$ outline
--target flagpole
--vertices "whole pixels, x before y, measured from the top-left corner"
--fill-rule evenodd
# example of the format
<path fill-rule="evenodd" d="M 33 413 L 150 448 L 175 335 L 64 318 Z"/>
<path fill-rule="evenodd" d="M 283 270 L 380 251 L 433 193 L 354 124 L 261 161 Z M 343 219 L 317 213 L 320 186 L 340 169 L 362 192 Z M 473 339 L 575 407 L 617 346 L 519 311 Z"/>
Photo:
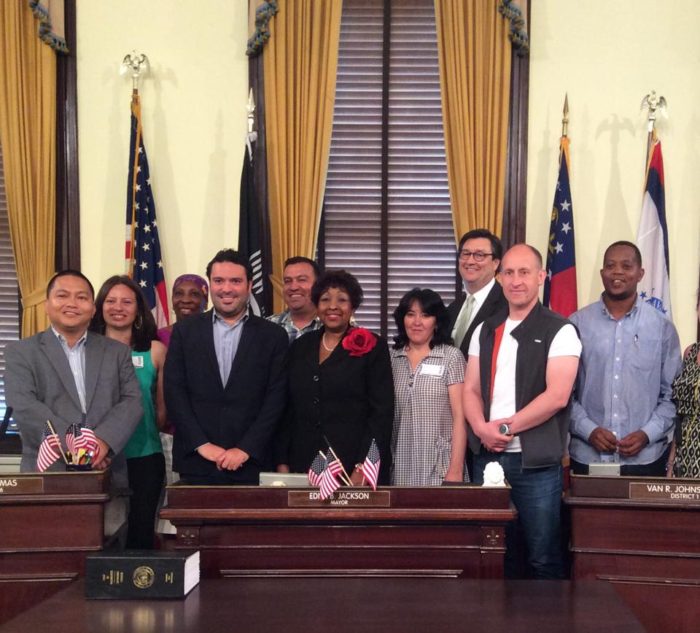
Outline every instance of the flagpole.
<path fill-rule="evenodd" d="M 643 98 L 640 109 L 648 108 L 647 123 L 647 139 L 646 162 L 645 169 L 648 169 L 648 164 L 651 157 L 652 148 L 656 139 L 656 132 L 655 127 L 657 116 L 657 110 L 666 110 L 667 102 L 664 96 L 658 96 L 654 89 Z"/>
<path fill-rule="evenodd" d="M 132 277 L 135 260 L 135 216 L 136 212 L 135 205 L 138 159 L 139 161 L 138 151 L 141 141 L 141 128 L 140 101 L 138 89 L 140 77 L 148 73 L 150 68 L 150 62 L 146 55 L 134 50 L 123 58 L 120 68 L 120 74 L 130 73 L 132 80 L 132 89 L 131 112 L 136 118 L 137 124 L 134 158 L 132 183 L 131 182 L 132 192 L 131 243 L 131 251 L 128 266 L 127 275 Z"/>
<path fill-rule="evenodd" d="M 562 132 L 561 136 L 566 139 L 568 132 L 569 114 L 568 97 L 568 93 L 565 93 L 565 99 L 563 109 L 562 128 Z"/>

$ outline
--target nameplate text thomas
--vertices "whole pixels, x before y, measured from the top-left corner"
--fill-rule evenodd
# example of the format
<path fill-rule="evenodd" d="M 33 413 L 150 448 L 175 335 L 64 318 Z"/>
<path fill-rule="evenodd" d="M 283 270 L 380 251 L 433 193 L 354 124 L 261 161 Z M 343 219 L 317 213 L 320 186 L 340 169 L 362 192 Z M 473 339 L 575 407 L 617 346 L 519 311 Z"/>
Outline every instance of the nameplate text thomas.
<path fill-rule="evenodd" d="M 42 477 L 18 477 L 6 476 L 4 477 L 0 475 L 0 495 L 35 494 L 44 492 L 44 482 Z"/>
<path fill-rule="evenodd" d="M 348 489 L 334 492 L 332 496 L 325 500 L 321 499 L 319 490 L 303 491 L 288 491 L 288 507 L 315 507 L 319 508 L 336 507 L 344 508 L 355 507 L 390 507 L 391 503 L 390 491 L 376 491 L 364 489 Z"/>
<path fill-rule="evenodd" d="M 700 483 L 654 483 L 630 482 L 629 487 L 629 499 L 635 499 L 658 500 L 686 503 L 692 505 L 700 504 Z"/>

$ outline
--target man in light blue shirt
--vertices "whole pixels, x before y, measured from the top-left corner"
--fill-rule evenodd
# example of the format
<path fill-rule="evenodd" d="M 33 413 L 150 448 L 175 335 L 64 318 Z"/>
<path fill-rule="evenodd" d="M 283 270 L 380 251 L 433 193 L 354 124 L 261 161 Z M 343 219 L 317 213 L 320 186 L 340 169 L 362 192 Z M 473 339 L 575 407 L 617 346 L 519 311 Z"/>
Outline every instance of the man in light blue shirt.
<path fill-rule="evenodd" d="M 675 406 L 671 400 L 672 383 L 681 366 L 679 339 L 674 324 L 658 310 L 637 295 L 637 285 L 644 275 L 639 249 L 632 242 L 618 241 L 609 246 L 605 253 L 601 274 L 604 290 L 599 300 L 573 314 L 570 319 L 578 328 L 583 348 L 574 397 L 570 428 L 571 436 L 570 447 L 571 465 L 574 473 L 587 474 L 591 463 L 619 462 L 620 474 L 634 476 L 664 476 L 675 419 Z"/>

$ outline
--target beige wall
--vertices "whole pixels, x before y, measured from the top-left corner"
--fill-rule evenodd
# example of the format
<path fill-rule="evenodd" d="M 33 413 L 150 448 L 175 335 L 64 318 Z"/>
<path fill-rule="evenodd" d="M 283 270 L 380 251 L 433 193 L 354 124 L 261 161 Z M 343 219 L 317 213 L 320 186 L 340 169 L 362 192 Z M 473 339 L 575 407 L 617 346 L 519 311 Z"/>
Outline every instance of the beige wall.
<path fill-rule="evenodd" d="M 537 0 L 531 3 L 532 21 L 527 240 L 544 250 L 557 168 L 557 155 L 563 97 L 569 93 L 572 172 L 571 182 L 575 213 L 580 305 L 595 299 L 600 290 L 598 271 L 604 246 L 616 239 L 635 239 L 641 205 L 646 137 L 644 116 L 638 109 L 643 96 L 654 88 L 669 101 L 669 118 L 658 123 L 665 159 L 668 222 L 670 234 L 673 313 L 684 345 L 695 339 L 695 295 L 698 279 L 700 228 L 700 131 L 700 117 L 693 112 L 700 101 L 700 85 L 696 80 L 700 57 L 700 12 L 693 0 L 586 0 Z M 201 271 L 211 254 L 220 247 L 236 243 L 240 170 L 246 125 L 247 61 L 244 53 L 247 30 L 246 0 L 124 0 L 118 3 L 78 0 L 78 65 L 82 246 L 84 271 L 97 283 L 122 268 L 129 119 L 130 81 L 117 73 L 123 56 L 135 47 L 149 55 L 153 72 L 141 85 L 145 136 L 158 215 L 167 281 L 186 271 Z"/>
<path fill-rule="evenodd" d="M 570 111 L 571 185 L 575 216 L 579 306 L 596 299 L 602 288 L 598 272 L 605 245 L 619 239 L 636 240 L 644 183 L 646 136 L 645 115 L 639 110 L 642 99 L 652 88 L 668 100 L 668 118 L 657 123 L 664 156 L 667 216 L 669 236 L 673 315 L 683 346 L 695 340 L 696 326 L 695 299 L 698 283 L 700 235 L 700 116 L 696 113 L 700 99 L 700 85 L 696 80 L 700 66 L 700 12 L 694 0 L 659 2 L 652 0 L 540 0 L 530 3 L 532 39 L 530 87 L 527 223 L 527 239 L 543 251 L 546 246 L 549 217 L 557 174 L 557 159 L 564 95 L 568 91 Z"/>
<path fill-rule="evenodd" d="M 117 2 L 77 0 L 79 140 L 82 266 L 87 275 L 98 285 L 111 274 L 124 272 L 125 207 L 130 116 L 131 79 L 118 73 L 123 57 L 133 49 L 148 54 L 152 72 L 140 84 L 145 144 L 148 156 L 167 283 L 183 272 L 202 272 L 210 256 L 224 246 L 237 246 L 239 189 L 247 121 L 247 0 L 121 0 Z"/>

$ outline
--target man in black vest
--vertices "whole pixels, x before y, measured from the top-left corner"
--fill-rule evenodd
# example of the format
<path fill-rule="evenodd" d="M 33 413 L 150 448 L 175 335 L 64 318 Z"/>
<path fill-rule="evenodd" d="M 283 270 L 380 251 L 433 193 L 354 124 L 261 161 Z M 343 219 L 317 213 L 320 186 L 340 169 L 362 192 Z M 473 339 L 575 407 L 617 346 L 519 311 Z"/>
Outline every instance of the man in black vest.
<path fill-rule="evenodd" d="M 575 329 L 567 320 L 542 306 L 537 298 L 545 277 L 540 253 L 530 245 L 520 244 L 508 250 L 502 261 L 501 281 L 509 312 L 486 319 L 475 331 L 470 344 L 464 391 L 464 409 L 470 428 L 469 446 L 474 453 L 474 482 L 482 484 L 484 467 L 491 462 L 499 462 L 511 487 L 511 497 L 518 513 L 527 551 L 528 575 L 537 578 L 562 578 L 564 573 L 560 548 L 560 508 L 562 484 L 561 460 L 566 446 L 571 404 L 571 394 L 578 367 L 581 344 Z M 506 574 L 515 576 L 514 530 L 508 530 L 507 537 Z"/>

